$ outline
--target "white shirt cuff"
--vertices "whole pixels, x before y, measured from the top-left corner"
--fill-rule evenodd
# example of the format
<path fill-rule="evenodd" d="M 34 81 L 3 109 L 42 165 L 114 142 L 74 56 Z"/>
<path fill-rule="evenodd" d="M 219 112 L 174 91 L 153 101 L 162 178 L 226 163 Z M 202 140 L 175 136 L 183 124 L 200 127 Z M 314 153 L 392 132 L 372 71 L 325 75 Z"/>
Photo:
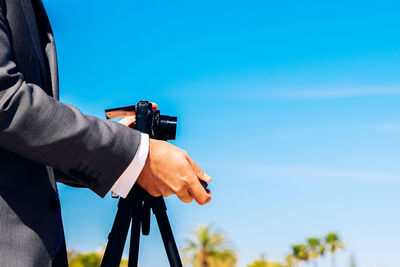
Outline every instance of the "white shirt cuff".
<path fill-rule="evenodd" d="M 118 195 L 123 198 L 127 198 L 126 197 L 132 188 L 141 172 L 143 168 L 147 158 L 149 150 L 149 135 L 147 134 L 141 133 L 141 140 L 137 151 L 132 161 L 122 174 L 114 184 L 112 188 L 111 187 L 112 192 Z"/>

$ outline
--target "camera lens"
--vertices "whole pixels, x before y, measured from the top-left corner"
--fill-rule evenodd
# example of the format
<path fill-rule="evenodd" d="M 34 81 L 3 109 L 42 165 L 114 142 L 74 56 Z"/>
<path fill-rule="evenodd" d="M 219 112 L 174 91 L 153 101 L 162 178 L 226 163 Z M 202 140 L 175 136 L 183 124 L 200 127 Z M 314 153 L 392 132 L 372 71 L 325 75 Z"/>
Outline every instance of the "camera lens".
<path fill-rule="evenodd" d="M 159 139 L 166 140 L 175 140 L 176 136 L 177 121 L 177 117 L 168 116 L 164 115 L 159 115 L 156 124 L 157 128 L 156 130 L 157 134 L 156 134 Z"/>

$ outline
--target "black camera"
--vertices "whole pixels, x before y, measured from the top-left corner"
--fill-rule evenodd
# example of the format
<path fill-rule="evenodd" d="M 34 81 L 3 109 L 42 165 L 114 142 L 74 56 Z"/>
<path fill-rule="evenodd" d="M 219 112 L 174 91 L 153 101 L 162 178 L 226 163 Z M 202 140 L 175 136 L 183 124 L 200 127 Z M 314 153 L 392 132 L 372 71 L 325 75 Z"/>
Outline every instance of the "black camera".
<path fill-rule="evenodd" d="M 134 105 L 110 109 L 105 110 L 106 115 L 107 119 L 111 119 L 128 116 L 136 115 L 136 122 L 134 126 L 135 129 L 141 132 L 146 133 L 152 138 L 162 140 L 175 140 L 176 136 L 177 121 L 177 117 L 169 116 L 165 115 L 161 115 L 159 110 L 153 110 L 152 103 L 148 101 L 139 101 L 138 105 Z"/>

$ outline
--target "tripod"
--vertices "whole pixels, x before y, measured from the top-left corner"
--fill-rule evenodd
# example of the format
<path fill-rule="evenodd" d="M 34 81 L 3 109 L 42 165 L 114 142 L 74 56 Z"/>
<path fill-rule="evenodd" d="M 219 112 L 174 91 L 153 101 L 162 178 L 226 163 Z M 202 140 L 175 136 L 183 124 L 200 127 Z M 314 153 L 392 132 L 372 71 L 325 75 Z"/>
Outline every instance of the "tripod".
<path fill-rule="evenodd" d="M 102 262 L 100 267 L 119 267 L 130 224 L 132 223 L 128 267 L 137 267 L 138 261 L 140 235 L 141 229 L 144 236 L 148 235 L 150 230 L 150 210 L 152 210 L 156 218 L 168 258 L 171 267 L 183 267 L 166 212 L 166 206 L 163 197 L 153 197 L 137 184 L 136 184 L 125 199 L 121 198 L 118 203 L 118 210 L 110 233 L 108 237 L 108 242 Z M 163 140 L 175 139 L 176 132 L 177 118 L 164 115 L 161 115 L 159 110 L 153 110 L 151 102 L 145 101 L 141 101 L 136 105 L 105 110 L 107 119 L 130 115 L 132 111 L 136 116 L 136 122 L 134 128 L 143 133 L 147 133 L 152 138 Z M 207 185 L 204 182 L 203 186 Z"/>
<path fill-rule="evenodd" d="M 128 267 L 136 267 L 138 263 L 138 259 L 140 234 L 142 228 L 142 235 L 148 235 L 150 228 L 150 208 L 156 217 L 170 265 L 173 267 L 182 267 L 181 261 L 166 212 L 166 206 L 163 197 L 153 197 L 136 184 L 128 195 L 126 199 L 120 198 L 118 205 L 118 210 L 110 233 L 108 237 L 108 242 L 102 262 L 100 267 L 119 267 L 128 232 L 129 227 L 132 221 L 131 237 L 130 244 Z"/>

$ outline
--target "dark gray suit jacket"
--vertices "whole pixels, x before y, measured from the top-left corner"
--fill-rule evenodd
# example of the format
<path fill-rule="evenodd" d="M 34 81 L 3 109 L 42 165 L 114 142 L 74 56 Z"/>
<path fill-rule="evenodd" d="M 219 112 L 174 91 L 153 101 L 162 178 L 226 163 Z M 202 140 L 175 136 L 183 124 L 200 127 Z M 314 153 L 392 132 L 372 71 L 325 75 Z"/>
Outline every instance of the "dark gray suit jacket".
<path fill-rule="evenodd" d="M 0 0 L 0 266 L 10 267 L 51 266 L 54 253 L 57 218 L 59 211 L 59 203 L 55 180 L 59 178 L 65 183 L 85 186 L 102 197 L 106 194 L 134 157 L 140 140 L 139 133 L 115 122 L 102 120 L 94 117 L 83 115 L 77 108 L 58 102 L 58 78 L 56 54 L 54 39 L 48 19 L 40 0 Z"/>

